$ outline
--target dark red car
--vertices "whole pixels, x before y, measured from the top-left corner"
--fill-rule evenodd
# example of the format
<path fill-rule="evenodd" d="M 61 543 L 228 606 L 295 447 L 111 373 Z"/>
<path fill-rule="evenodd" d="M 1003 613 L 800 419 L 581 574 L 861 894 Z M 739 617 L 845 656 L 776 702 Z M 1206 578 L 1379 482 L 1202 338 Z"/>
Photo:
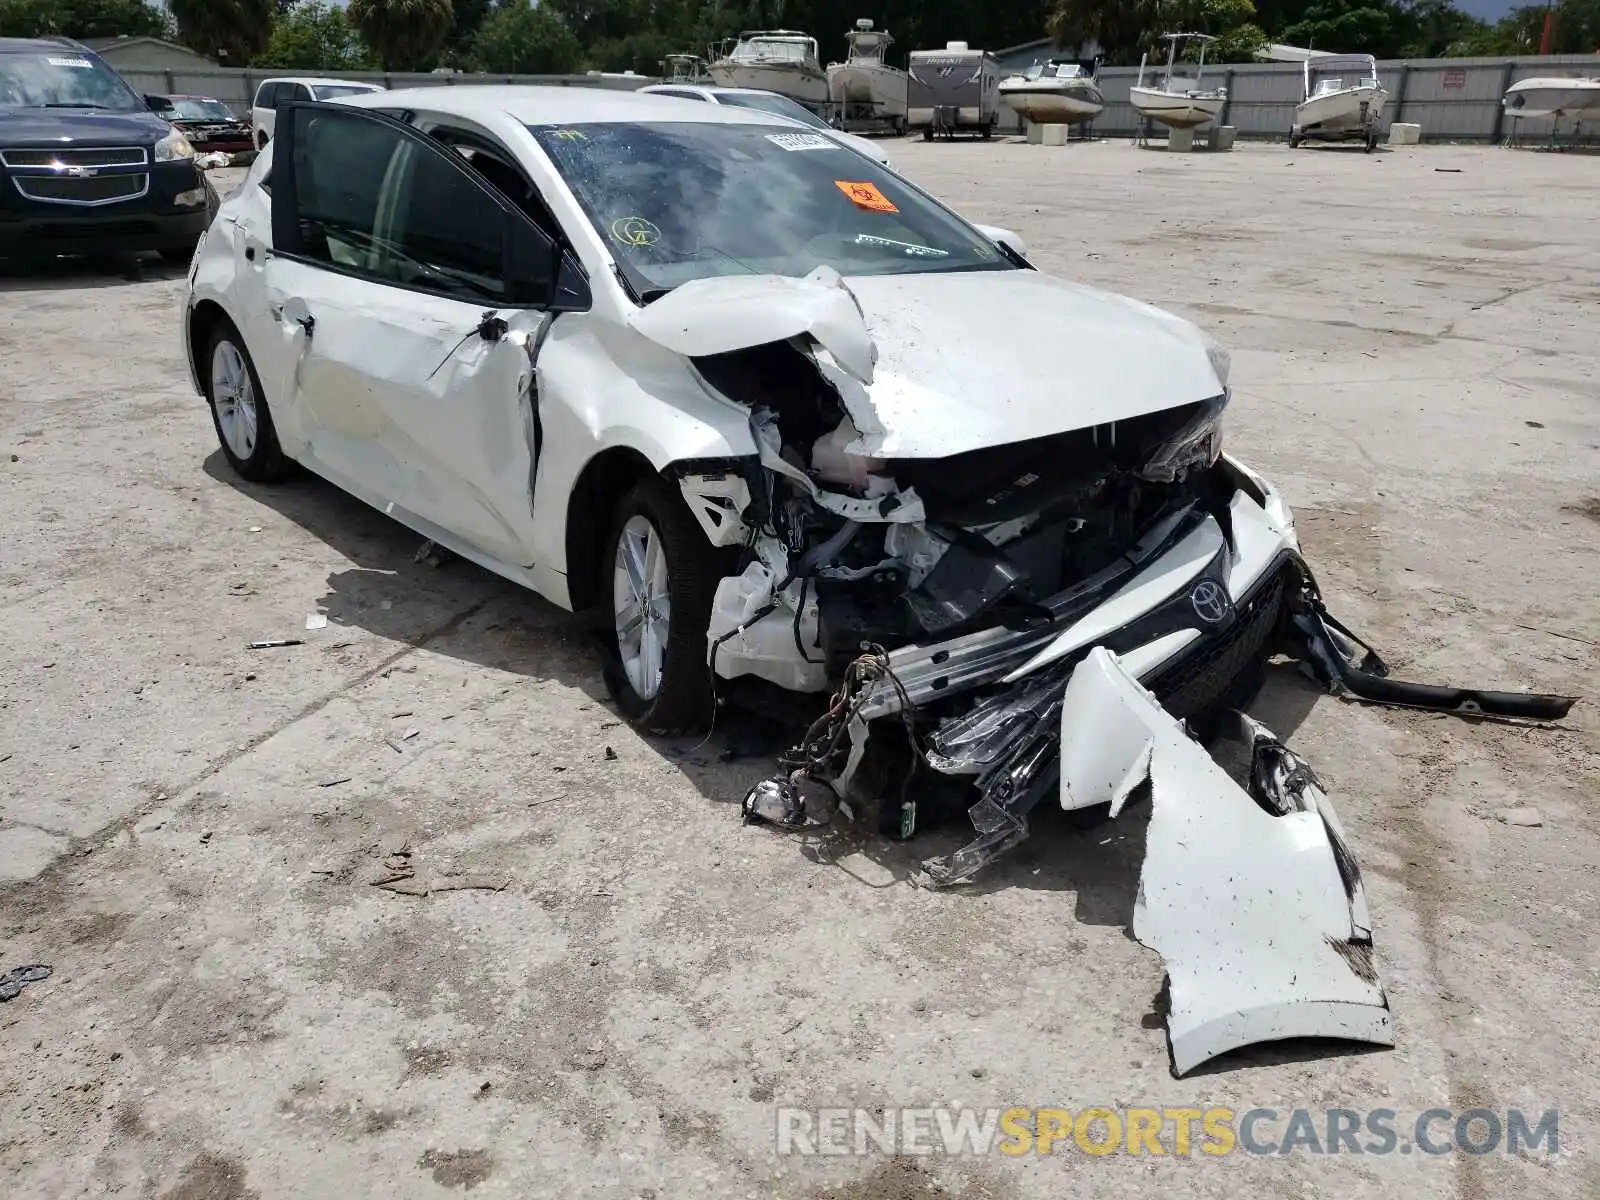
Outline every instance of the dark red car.
<path fill-rule="evenodd" d="M 249 121 L 238 118 L 222 101 L 205 96 L 173 95 L 164 98 L 169 107 L 157 109 L 158 113 L 181 131 L 199 154 L 215 152 L 235 153 L 254 149 Z"/>

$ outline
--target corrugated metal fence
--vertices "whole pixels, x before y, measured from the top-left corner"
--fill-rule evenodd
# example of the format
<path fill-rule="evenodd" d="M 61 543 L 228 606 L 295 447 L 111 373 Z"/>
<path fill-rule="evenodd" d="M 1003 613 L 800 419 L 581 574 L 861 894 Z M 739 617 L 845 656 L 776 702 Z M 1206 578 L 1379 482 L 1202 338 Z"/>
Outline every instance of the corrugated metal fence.
<path fill-rule="evenodd" d="M 1391 96 L 1383 121 L 1420 123 L 1425 141 L 1499 141 L 1509 131 L 1500 106 L 1503 94 L 1516 80 L 1545 75 L 1600 75 L 1600 59 L 1595 56 L 1554 56 L 1523 58 L 1479 58 L 1379 62 L 1380 74 Z M 1220 123 L 1233 126 L 1241 137 L 1287 137 L 1295 107 L 1302 98 L 1303 78 L 1301 64 L 1207 64 L 1203 82 L 1228 88 L 1228 101 Z M 1138 131 L 1138 118 L 1128 101 L 1129 88 L 1137 81 L 1137 67 L 1102 67 L 1098 79 L 1107 103 L 1104 112 L 1093 122 L 1092 133 L 1098 136 L 1134 136 Z M 1002 127 L 1021 130 L 1021 118 L 1002 105 Z M 1549 122 L 1530 122 L 1529 130 L 1548 130 Z"/>
<path fill-rule="evenodd" d="M 1593 56 L 1553 56 L 1547 57 L 1450 59 L 1382 62 L 1379 70 L 1392 96 L 1384 120 L 1421 123 L 1425 140 L 1499 141 L 1507 131 L 1500 100 L 1512 82 L 1539 75 L 1600 75 L 1600 58 Z M 1227 87 L 1229 99 L 1220 123 L 1234 126 L 1241 137 L 1286 137 L 1303 88 L 1300 64 L 1220 64 L 1206 67 L 1205 81 Z M 125 79 L 141 93 L 210 95 L 224 101 L 244 116 L 260 80 L 292 72 L 216 68 L 208 71 L 125 71 Z M 591 86 L 631 90 L 655 81 L 647 76 L 597 75 L 534 76 L 339 73 L 338 77 L 379 82 L 390 88 L 486 83 Z M 1134 136 L 1138 131 L 1138 118 L 1128 101 L 1129 89 L 1137 79 L 1137 67 L 1104 67 L 1098 77 L 1108 105 L 1090 130 L 1097 136 Z M 1021 131 L 1021 118 L 1002 104 L 1002 129 Z M 1532 123 L 1536 129 L 1548 129 L 1548 123 Z"/>

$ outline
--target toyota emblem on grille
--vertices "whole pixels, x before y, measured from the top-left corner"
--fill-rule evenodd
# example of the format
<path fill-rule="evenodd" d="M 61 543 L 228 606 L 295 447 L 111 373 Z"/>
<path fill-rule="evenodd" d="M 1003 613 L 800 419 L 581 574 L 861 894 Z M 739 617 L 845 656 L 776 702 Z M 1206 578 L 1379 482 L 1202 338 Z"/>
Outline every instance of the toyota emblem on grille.
<path fill-rule="evenodd" d="M 1226 621 L 1231 614 L 1233 608 L 1231 599 L 1221 585 L 1211 580 L 1203 580 L 1194 589 L 1191 595 L 1191 604 L 1198 617 L 1207 624 L 1218 625 Z"/>

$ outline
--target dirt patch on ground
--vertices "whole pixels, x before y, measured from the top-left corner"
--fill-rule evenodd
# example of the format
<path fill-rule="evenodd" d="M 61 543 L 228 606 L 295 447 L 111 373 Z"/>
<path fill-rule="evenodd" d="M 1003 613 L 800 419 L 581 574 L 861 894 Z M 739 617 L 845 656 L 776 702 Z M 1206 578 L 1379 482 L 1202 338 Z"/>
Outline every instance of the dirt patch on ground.
<path fill-rule="evenodd" d="M 469 1190 L 486 1180 L 492 1172 L 494 1159 L 488 1152 L 478 1149 L 463 1149 L 448 1153 L 429 1149 L 418 1159 L 418 1166 L 429 1170 L 435 1182 L 447 1187 Z"/>
<path fill-rule="evenodd" d="M 186 1168 L 178 1183 L 162 1195 L 162 1200 L 257 1200 L 259 1193 L 245 1186 L 246 1172 L 242 1164 L 235 1160 L 206 1151 L 195 1158 Z"/>

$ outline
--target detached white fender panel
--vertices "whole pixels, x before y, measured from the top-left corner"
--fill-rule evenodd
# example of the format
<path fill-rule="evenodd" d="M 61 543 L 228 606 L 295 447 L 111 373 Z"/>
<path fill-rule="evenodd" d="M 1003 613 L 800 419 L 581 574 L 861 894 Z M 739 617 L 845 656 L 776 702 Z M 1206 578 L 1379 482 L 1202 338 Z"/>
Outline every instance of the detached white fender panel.
<path fill-rule="evenodd" d="M 1109 801 L 1116 813 L 1133 790 L 1148 778 L 1152 791 L 1152 811 L 1133 921 L 1135 938 L 1164 957 L 1170 987 L 1168 1027 L 1173 1073 L 1180 1076 L 1225 1051 L 1260 1042 L 1309 1035 L 1393 1046 L 1394 1034 L 1386 997 L 1372 962 L 1370 920 L 1358 876 L 1331 805 L 1308 775 L 1281 789 L 1285 811 L 1270 812 L 1235 782 L 1109 651 L 1096 647 L 1075 670 L 1066 691 L 1061 725 L 1061 803 L 1070 808 Z M 1252 721 L 1246 731 L 1255 740 L 1277 741 Z"/>

